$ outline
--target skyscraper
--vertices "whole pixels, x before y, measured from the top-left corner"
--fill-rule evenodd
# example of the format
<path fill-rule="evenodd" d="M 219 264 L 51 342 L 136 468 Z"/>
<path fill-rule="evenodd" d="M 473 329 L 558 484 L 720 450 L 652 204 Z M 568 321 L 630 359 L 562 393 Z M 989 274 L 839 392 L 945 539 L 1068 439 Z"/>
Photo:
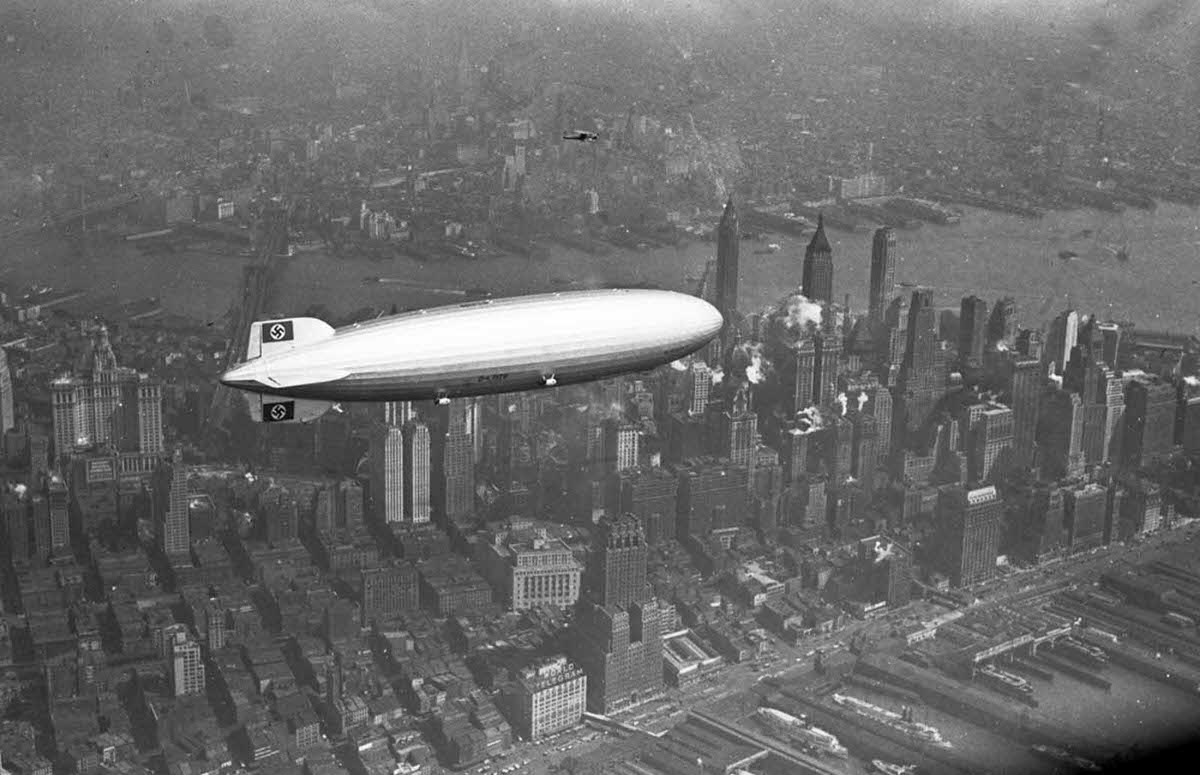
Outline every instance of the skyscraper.
<path fill-rule="evenodd" d="M 814 405 L 817 399 L 817 382 L 818 366 L 816 344 L 806 336 L 789 354 L 788 360 L 795 366 L 791 382 L 792 406 L 786 408 L 795 413 Z"/>
<path fill-rule="evenodd" d="M 827 406 L 831 404 L 837 395 L 837 382 L 843 347 L 843 340 L 840 332 L 835 330 L 828 330 L 821 333 L 816 340 L 817 373 L 815 377 L 817 386 L 815 399 L 818 406 Z"/>
<path fill-rule="evenodd" d="M 632 603 L 648 600 L 650 591 L 647 582 L 647 558 L 648 552 L 643 525 L 640 519 L 632 514 L 604 517 L 597 526 L 591 566 L 589 570 L 589 586 L 592 599 L 600 605 L 627 606 Z"/>
<path fill-rule="evenodd" d="M 618 512 L 635 515 L 641 521 L 647 543 L 654 544 L 675 538 L 679 480 L 673 473 L 661 468 L 650 468 L 624 472 L 620 476 L 620 494 Z"/>
<path fill-rule="evenodd" d="M 950 579 L 953 587 L 966 586 L 991 578 L 994 574 L 999 547 L 1001 526 L 1003 519 L 1003 505 L 993 485 L 971 490 L 958 486 L 949 486 L 942 489 L 938 498 L 938 514 L 939 530 L 942 540 L 942 549 L 938 554 L 938 563 Z"/>
<path fill-rule="evenodd" d="M 687 400 L 686 411 L 692 415 L 703 415 L 707 409 L 712 389 L 712 373 L 708 366 L 702 361 L 693 361 L 689 368 L 687 387 Z"/>
<path fill-rule="evenodd" d="M 1105 364 L 1114 369 L 1119 367 L 1121 332 L 1120 326 L 1111 322 L 1097 324 L 1097 331 L 1101 341 L 1101 347 L 1102 359 Z"/>
<path fill-rule="evenodd" d="M 1131 378 L 1126 387 L 1124 440 L 1124 461 L 1127 466 L 1138 467 L 1157 457 L 1168 455 L 1173 448 L 1176 407 L 1176 389 L 1169 383 L 1159 380 Z"/>
<path fill-rule="evenodd" d="M 1007 462 L 1004 457 L 1012 449 L 1014 437 L 1014 425 L 1013 412 L 1009 407 L 997 404 L 990 404 L 983 409 L 973 430 L 974 438 L 972 461 L 972 481 L 987 482 L 992 481 L 996 464 L 1000 462 Z"/>
<path fill-rule="evenodd" d="M 106 328 L 101 325 L 93 332 L 91 346 L 83 375 L 58 377 L 51 384 L 51 395 L 56 459 L 61 459 L 78 447 L 110 442 L 121 451 L 138 451 L 144 453 L 157 453 L 163 450 L 161 388 L 157 382 L 133 369 L 118 366 Z"/>
<path fill-rule="evenodd" d="M 29 500 L 16 492 L 7 490 L 0 493 L 0 516 L 2 516 L 5 529 L 6 545 L 10 549 L 13 565 L 24 566 L 32 558 L 30 539 L 30 519 Z"/>
<path fill-rule="evenodd" d="M 55 473 L 50 475 L 50 479 L 46 484 L 46 501 L 50 509 L 50 550 L 56 554 L 66 554 L 71 547 L 71 493 L 62 477 Z"/>
<path fill-rule="evenodd" d="M 896 290 L 896 234 L 889 228 L 875 229 L 875 237 L 871 244 L 871 297 L 869 301 L 868 312 L 872 323 L 882 323 L 884 313 Z"/>
<path fill-rule="evenodd" d="M 379 567 L 360 569 L 360 575 L 362 600 L 361 611 L 361 623 L 366 626 L 373 622 L 383 622 L 418 608 L 418 572 L 409 562 L 397 562 Z"/>
<path fill-rule="evenodd" d="M 0 435 L 15 426 L 15 421 L 12 378 L 5 351 L 0 347 Z"/>
<path fill-rule="evenodd" d="M 1040 361 L 1032 359 L 1016 360 L 1010 380 L 1009 401 L 1013 415 L 1013 436 L 1014 462 L 1022 467 L 1032 465 L 1037 432 L 1043 377 Z"/>
<path fill-rule="evenodd" d="M 1039 462 L 1046 477 L 1050 479 L 1079 476 L 1084 470 L 1083 443 L 1083 405 L 1078 394 L 1055 388 L 1043 395 L 1039 418 L 1038 440 Z"/>
<path fill-rule="evenodd" d="M 728 459 L 735 465 L 753 466 L 758 439 L 757 426 L 757 416 L 749 410 L 747 389 L 743 386 L 737 389 L 733 398 L 732 405 L 720 416 L 717 455 Z"/>
<path fill-rule="evenodd" d="M 986 301 L 976 296 L 972 295 L 963 298 L 961 302 L 958 353 L 961 362 L 977 365 L 982 363 L 984 348 L 986 341 L 988 321 Z"/>
<path fill-rule="evenodd" d="M 611 418 L 602 421 L 603 454 L 606 468 L 611 472 L 619 472 L 637 467 L 639 451 L 639 431 L 637 426 L 622 420 Z"/>
<path fill-rule="evenodd" d="M 404 521 L 404 462 L 405 454 L 403 432 L 398 426 L 380 425 L 373 429 L 369 454 L 371 466 L 370 492 L 372 507 L 376 517 L 387 523 Z"/>
<path fill-rule="evenodd" d="M 819 215 L 817 228 L 806 250 L 802 273 L 802 292 L 809 300 L 831 303 L 833 299 L 833 270 L 832 251 L 823 226 L 823 217 Z"/>
<path fill-rule="evenodd" d="M 156 517 L 160 522 L 160 539 L 163 552 L 170 558 L 187 558 L 190 553 L 190 528 L 188 512 L 187 483 L 187 473 L 182 461 L 182 454 L 177 448 L 169 461 L 163 460 L 155 471 L 153 485 Z"/>
<path fill-rule="evenodd" d="M 1016 303 L 1012 297 L 1004 297 L 996 302 L 993 308 L 989 319 L 987 335 L 987 343 L 988 347 L 1001 350 L 1008 350 L 1014 347 L 1017 336 Z"/>
<path fill-rule="evenodd" d="M 1079 321 L 1079 313 L 1074 310 L 1067 310 L 1062 313 L 1052 322 L 1048 339 L 1046 343 L 1044 356 L 1047 362 L 1056 374 L 1062 374 L 1073 347 L 1077 344 Z"/>
<path fill-rule="evenodd" d="M 1037 483 L 1022 486 L 1014 491 L 1012 499 L 1006 506 L 1009 517 L 1009 544 L 1014 555 L 1032 563 L 1037 563 L 1061 551 L 1066 544 L 1066 532 L 1064 522 L 1064 507 L 1062 489 L 1055 484 Z"/>
<path fill-rule="evenodd" d="M 204 635 L 209 652 L 215 652 L 225 647 L 228 638 L 226 630 L 226 610 L 219 599 L 211 599 L 206 602 L 204 613 Z"/>
<path fill-rule="evenodd" d="M 1182 445 L 1184 452 L 1189 454 L 1200 451 L 1200 385 L 1185 381 L 1180 384 L 1177 399 L 1177 411 L 1176 424 L 1177 442 Z"/>
<path fill-rule="evenodd" d="M 1101 462 L 1119 461 L 1123 437 L 1125 406 L 1124 384 L 1121 376 L 1111 368 L 1105 367 L 1102 371 L 1102 377 L 1100 387 L 1103 391 L 1104 419 L 1103 451 Z"/>
<path fill-rule="evenodd" d="M 200 644 L 185 631 L 174 632 L 170 647 L 170 658 L 171 662 L 170 679 L 172 694 L 176 697 L 191 695 L 199 695 L 205 693 L 205 666 L 201 657 Z"/>
<path fill-rule="evenodd" d="M 416 421 L 408 421 L 403 428 L 403 443 L 404 447 L 403 474 L 404 520 L 412 524 L 429 522 L 431 518 L 431 440 L 429 428 L 423 423 Z"/>
<path fill-rule="evenodd" d="M 809 471 L 808 456 L 814 434 L 810 429 L 797 427 L 793 426 L 782 431 L 779 443 L 781 447 L 780 454 L 783 471 L 784 483 L 790 485 L 800 482 Z"/>
<path fill-rule="evenodd" d="M 907 341 L 904 358 L 900 371 L 898 387 L 903 398 L 904 429 L 910 434 L 925 426 L 945 384 L 945 374 L 939 370 L 939 353 L 937 311 L 933 304 L 933 295 L 930 289 L 916 289 L 913 294 L 908 316 Z"/>
<path fill-rule="evenodd" d="M 585 605 L 576 618 L 572 634 L 571 647 L 575 660 L 587 675 L 587 705 L 594 713 L 611 713 L 650 698 L 662 691 L 663 681 L 662 659 L 663 655 L 662 638 L 666 607 L 653 598 L 644 602 L 620 606 Z"/>
<path fill-rule="evenodd" d="M 738 215 L 731 196 L 727 202 L 717 230 L 717 257 L 715 305 L 726 321 L 722 336 L 723 347 L 728 348 L 730 341 L 730 335 L 735 324 L 735 316 L 738 300 L 740 233 Z"/>
<path fill-rule="evenodd" d="M 1097 547 L 1104 543 L 1106 514 L 1106 489 L 1094 483 L 1064 490 L 1064 520 L 1067 530 L 1067 544 L 1071 553 L 1083 551 Z"/>
<path fill-rule="evenodd" d="M 890 457 L 892 441 L 893 401 L 890 391 L 884 385 L 878 385 L 868 391 L 868 401 L 862 409 L 872 414 L 876 419 L 878 465 L 885 467 Z"/>
<path fill-rule="evenodd" d="M 865 490 L 869 493 L 874 491 L 875 471 L 879 464 L 878 445 L 879 436 L 877 419 L 873 416 L 864 412 L 855 412 L 854 417 L 854 440 L 852 470 L 853 475 L 861 481 Z"/>
<path fill-rule="evenodd" d="M 474 440 L 472 435 L 461 421 L 456 421 L 456 409 L 452 404 L 449 427 L 443 439 L 441 462 L 442 491 L 444 500 L 443 513 L 452 520 L 472 513 L 475 505 L 475 463 Z"/>
<path fill-rule="evenodd" d="M 408 401 L 391 401 L 383 403 L 384 413 L 384 421 L 387 425 L 395 427 L 401 427 L 408 421 L 415 419 L 415 413 L 412 406 L 412 402 Z"/>

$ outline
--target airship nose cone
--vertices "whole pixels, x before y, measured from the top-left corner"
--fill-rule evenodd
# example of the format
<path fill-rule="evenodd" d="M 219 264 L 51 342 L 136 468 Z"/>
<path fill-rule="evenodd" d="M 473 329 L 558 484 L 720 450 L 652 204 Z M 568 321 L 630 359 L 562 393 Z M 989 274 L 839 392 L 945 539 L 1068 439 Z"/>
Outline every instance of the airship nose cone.
<path fill-rule="evenodd" d="M 714 336 L 721 330 L 725 322 L 722 315 L 718 309 L 708 302 L 698 298 L 690 297 L 687 312 L 696 330 L 707 336 Z"/>

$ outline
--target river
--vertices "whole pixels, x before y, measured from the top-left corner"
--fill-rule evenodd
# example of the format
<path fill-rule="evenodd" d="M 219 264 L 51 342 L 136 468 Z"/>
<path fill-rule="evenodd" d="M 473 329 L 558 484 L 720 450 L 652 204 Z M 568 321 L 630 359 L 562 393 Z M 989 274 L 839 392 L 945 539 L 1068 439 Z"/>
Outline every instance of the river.
<path fill-rule="evenodd" d="M 1200 332 L 1200 212 L 1179 205 L 1163 204 L 1154 211 L 1129 210 L 1120 215 L 1088 210 L 1050 212 L 1041 221 L 969 208 L 959 224 L 897 231 L 898 282 L 923 283 L 936 289 L 938 304 L 956 308 L 961 295 L 976 293 L 991 301 L 1004 294 L 1016 297 L 1023 325 L 1038 325 L 1068 305 L 1107 317 L 1132 320 L 1142 327 Z M 341 315 L 365 305 L 408 308 L 457 302 L 462 298 L 395 285 L 365 285 L 365 275 L 402 278 L 428 286 L 453 289 L 484 287 L 499 295 L 561 289 L 553 280 L 598 284 L 648 282 L 675 289 L 687 287 L 686 277 L 700 275 L 716 244 L 694 240 L 684 245 L 640 252 L 615 249 L 609 256 L 595 256 L 552 244 L 550 258 L 540 261 L 511 256 L 475 261 L 452 258 L 422 264 L 407 258 L 376 262 L 363 259 L 335 259 L 321 250 L 297 255 L 278 282 L 274 311 L 292 315 L 318 303 Z M 32 282 L 87 288 L 97 294 L 115 294 L 125 300 L 157 295 L 166 310 L 205 321 L 221 319 L 238 290 L 244 258 L 192 251 L 148 255 L 125 243 L 97 245 L 82 254 L 66 241 L 43 233 L 12 241 L 5 249 L 5 273 L 0 280 L 13 289 Z M 799 284 L 805 239 L 774 235 L 782 250 L 772 254 L 755 254 L 762 243 L 742 242 L 740 307 L 748 312 L 769 305 Z M 871 235 L 829 231 L 835 266 L 834 290 L 838 300 L 848 293 L 855 308 L 864 309 L 867 292 Z M 1132 260 L 1121 264 L 1106 247 L 1128 244 Z M 1065 249 L 1080 254 L 1071 261 L 1057 257 Z"/>

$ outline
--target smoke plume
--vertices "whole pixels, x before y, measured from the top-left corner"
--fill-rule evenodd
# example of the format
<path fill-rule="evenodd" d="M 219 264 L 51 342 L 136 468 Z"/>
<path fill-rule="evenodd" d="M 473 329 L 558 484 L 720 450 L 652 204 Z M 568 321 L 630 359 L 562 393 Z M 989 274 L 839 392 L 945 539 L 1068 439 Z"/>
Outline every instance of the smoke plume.
<path fill-rule="evenodd" d="M 687 365 L 681 360 L 675 360 L 670 363 L 670 367 L 677 371 L 687 371 Z"/>
<path fill-rule="evenodd" d="M 756 385 L 761 384 L 766 375 L 767 365 L 763 357 L 763 346 L 759 343 L 742 343 L 738 349 L 739 356 L 748 361 L 745 367 L 745 376 L 748 383 Z"/>
<path fill-rule="evenodd" d="M 996 350 L 1000 352 L 1005 352 L 1009 350 L 1008 344 L 1003 340 L 998 340 L 995 344 Z"/>
<path fill-rule="evenodd" d="M 864 407 L 868 402 L 869 398 L 865 392 L 860 392 L 857 397 L 858 405 L 858 411 L 861 413 Z"/>
<path fill-rule="evenodd" d="M 848 406 L 848 398 L 845 392 L 840 392 L 836 398 L 837 402 L 841 405 L 841 415 L 844 416 L 847 414 Z"/>
<path fill-rule="evenodd" d="M 1200 377 L 1191 375 L 1183 377 L 1185 384 L 1191 387 L 1200 387 Z"/>
<path fill-rule="evenodd" d="M 797 413 L 796 421 L 799 428 L 806 431 L 814 431 L 823 428 L 823 418 L 818 408 L 814 406 L 809 406 Z"/>
<path fill-rule="evenodd" d="M 790 331 L 799 334 L 805 331 L 817 328 L 821 325 L 823 309 L 820 304 L 807 298 L 802 293 L 796 292 L 786 299 L 781 307 L 780 311 L 785 317 L 785 327 Z"/>
<path fill-rule="evenodd" d="M 711 368 L 712 384 L 714 386 L 720 385 L 725 376 L 724 371 L 718 367 Z"/>
<path fill-rule="evenodd" d="M 879 563 L 893 556 L 894 543 L 889 542 L 885 547 L 882 541 L 877 540 L 874 547 L 875 555 L 874 563 Z"/>

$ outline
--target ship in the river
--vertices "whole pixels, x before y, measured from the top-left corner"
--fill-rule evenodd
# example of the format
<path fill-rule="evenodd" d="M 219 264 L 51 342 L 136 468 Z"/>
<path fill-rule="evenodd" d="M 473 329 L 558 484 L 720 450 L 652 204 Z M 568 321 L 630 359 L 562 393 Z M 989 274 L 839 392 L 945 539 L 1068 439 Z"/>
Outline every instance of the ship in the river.
<path fill-rule="evenodd" d="M 813 219 L 823 218 L 824 223 L 831 228 L 854 233 L 862 233 L 870 231 L 872 225 L 841 207 L 834 205 L 811 206 L 798 203 L 793 206 L 794 214 Z"/>
<path fill-rule="evenodd" d="M 1003 693 L 1021 697 L 1032 694 L 1034 690 L 1033 686 L 1024 678 L 1002 670 L 992 665 L 985 665 L 977 671 L 976 676 L 982 683 Z"/>
<path fill-rule="evenodd" d="M 1069 765 L 1079 772 L 1100 772 L 1101 768 L 1097 763 L 1058 747 L 1041 744 L 1031 745 L 1031 750 L 1048 759 Z"/>
<path fill-rule="evenodd" d="M 801 236 L 811 231 L 813 227 L 809 222 L 790 213 L 776 213 L 752 209 L 742 213 L 742 219 L 745 223 L 762 229 L 775 231 L 796 236 Z"/>
<path fill-rule="evenodd" d="M 852 696 L 836 693 L 831 696 L 837 704 L 860 715 L 897 730 L 921 741 L 949 749 L 953 745 L 944 739 L 938 729 L 930 725 L 912 720 L 910 711 L 903 715 L 886 709 Z"/>
<path fill-rule="evenodd" d="M 834 735 L 813 725 L 805 718 L 800 718 L 773 708 L 763 707 L 756 710 L 756 718 L 766 729 L 781 735 L 790 742 L 795 743 L 808 750 L 826 754 L 840 758 L 846 758 L 848 754 L 847 750 Z"/>
<path fill-rule="evenodd" d="M 960 214 L 935 202 L 909 197 L 895 197 L 888 200 L 883 204 L 883 208 L 905 215 L 941 225 L 951 225 L 960 223 Z"/>
<path fill-rule="evenodd" d="M 916 765 L 900 765 L 878 759 L 872 759 L 871 764 L 874 770 L 885 775 L 912 775 L 916 769 Z"/>
<path fill-rule="evenodd" d="M 1108 664 L 1109 656 L 1099 647 L 1085 643 L 1070 636 L 1066 636 L 1058 640 L 1053 647 L 1054 652 L 1075 661 L 1080 662 L 1092 667 L 1102 667 Z"/>
<path fill-rule="evenodd" d="M 916 217 L 888 208 L 864 202 L 843 202 L 842 207 L 851 214 L 877 222 L 885 226 L 901 229 L 916 229 L 923 226 L 923 221 Z"/>

